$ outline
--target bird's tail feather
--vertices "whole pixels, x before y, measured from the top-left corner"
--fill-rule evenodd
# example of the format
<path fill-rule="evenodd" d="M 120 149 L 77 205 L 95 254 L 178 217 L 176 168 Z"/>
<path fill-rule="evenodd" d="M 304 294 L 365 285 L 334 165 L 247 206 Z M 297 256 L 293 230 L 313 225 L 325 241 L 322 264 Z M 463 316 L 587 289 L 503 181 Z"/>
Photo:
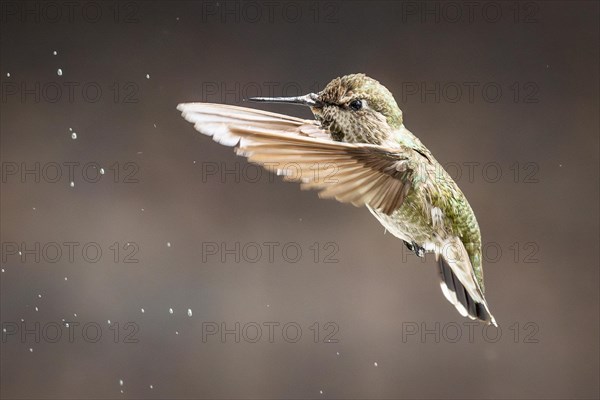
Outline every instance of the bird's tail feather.
<path fill-rule="evenodd" d="M 475 300 L 469 293 L 469 292 L 456 276 L 444 256 L 439 256 L 439 267 L 441 280 L 440 285 L 443 293 L 447 300 L 455 306 L 461 315 L 466 316 L 472 319 L 477 319 L 493 325 L 497 326 L 496 321 L 489 311 L 486 301 Z"/>

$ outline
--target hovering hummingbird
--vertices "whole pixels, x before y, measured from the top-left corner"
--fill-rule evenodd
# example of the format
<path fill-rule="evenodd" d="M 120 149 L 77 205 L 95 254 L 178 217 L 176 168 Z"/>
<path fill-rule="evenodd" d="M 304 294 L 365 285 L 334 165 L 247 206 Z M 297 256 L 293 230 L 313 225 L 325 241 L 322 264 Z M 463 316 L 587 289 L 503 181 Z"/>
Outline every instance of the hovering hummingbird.
<path fill-rule="evenodd" d="M 195 129 L 225 146 L 236 146 L 237 154 L 284 175 L 287 180 L 301 181 L 302 188 L 320 189 L 319 196 L 366 207 L 390 233 L 404 241 L 405 245 L 419 257 L 424 257 L 425 252 L 434 252 L 439 264 L 440 284 L 444 297 L 457 308 L 461 315 L 496 325 L 484 296 L 480 230 L 474 213 L 461 190 L 421 141 L 404 126 L 402 113 L 390 91 L 377 81 L 361 73 L 334 78 L 321 92 L 294 97 L 256 97 L 248 99 L 257 102 L 288 103 L 309 106 L 316 120 L 308 120 L 249 108 L 209 103 L 184 103 L 177 106 L 185 119 L 195 124 Z M 315 165 L 333 165 L 334 173 L 315 173 Z"/>

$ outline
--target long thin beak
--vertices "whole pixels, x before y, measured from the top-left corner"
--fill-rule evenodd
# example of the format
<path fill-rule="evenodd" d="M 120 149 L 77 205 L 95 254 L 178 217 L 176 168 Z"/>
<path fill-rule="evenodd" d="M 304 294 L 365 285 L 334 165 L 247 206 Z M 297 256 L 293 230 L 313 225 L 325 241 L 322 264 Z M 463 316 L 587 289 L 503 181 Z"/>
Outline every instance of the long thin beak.
<path fill-rule="evenodd" d="M 320 108 L 324 105 L 319 99 L 317 94 L 313 93 L 308 94 L 303 96 L 289 97 L 253 97 L 248 99 L 249 101 L 258 102 L 281 103 L 293 104 L 297 104 Z"/>

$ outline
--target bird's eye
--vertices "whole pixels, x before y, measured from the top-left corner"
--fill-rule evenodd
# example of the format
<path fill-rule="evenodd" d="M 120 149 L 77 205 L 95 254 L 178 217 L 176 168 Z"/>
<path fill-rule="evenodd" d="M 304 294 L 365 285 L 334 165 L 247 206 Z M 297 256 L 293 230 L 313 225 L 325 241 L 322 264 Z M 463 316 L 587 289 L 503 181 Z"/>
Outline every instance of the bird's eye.
<path fill-rule="evenodd" d="M 363 105 L 362 101 L 360 100 L 353 100 L 349 105 L 353 110 L 358 111 L 358 110 L 362 109 Z"/>

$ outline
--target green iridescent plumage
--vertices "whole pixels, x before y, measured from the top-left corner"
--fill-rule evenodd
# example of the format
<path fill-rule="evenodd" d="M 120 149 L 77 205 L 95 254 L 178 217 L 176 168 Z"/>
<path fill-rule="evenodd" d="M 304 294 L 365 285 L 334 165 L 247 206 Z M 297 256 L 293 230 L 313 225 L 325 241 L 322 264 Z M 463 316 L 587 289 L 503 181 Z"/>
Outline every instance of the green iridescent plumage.
<path fill-rule="evenodd" d="M 341 141 L 353 143 L 362 143 L 381 144 L 392 137 L 400 144 L 414 149 L 425 156 L 423 163 L 428 162 L 432 165 L 414 166 L 416 172 L 412 177 L 412 185 L 415 190 L 407 196 L 402 207 L 391 217 L 396 220 L 390 222 L 398 225 L 402 229 L 413 232 L 417 242 L 424 243 L 436 233 L 435 229 L 445 229 L 448 233 L 459 237 L 467 250 L 479 284 L 484 290 L 483 275 L 481 260 L 481 243 L 479 227 L 473 211 L 464 195 L 457 185 L 418 138 L 404 127 L 402 113 L 390 91 L 377 81 L 362 74 L 353 74 L 332 80 L 319 95 L 322 102 L 338 105 L 344 105 L 355 99 L 362 99 L 372 109 L 385 117 L 385 124 L 372 123 L 368 125 L 368 134 L 362 133 L 361 127 L 377 119 L 367 115 L 360 115 L 353 119 L 341 115 L 339 108 L 334 108 L 329 111 L 314 108 L 315 116 L 330 130 L 344 132 L 338 135 Z M 435 207 L 439 208 L 444 216 L 443 227 L 433 227 L 430 210 Z"/>

